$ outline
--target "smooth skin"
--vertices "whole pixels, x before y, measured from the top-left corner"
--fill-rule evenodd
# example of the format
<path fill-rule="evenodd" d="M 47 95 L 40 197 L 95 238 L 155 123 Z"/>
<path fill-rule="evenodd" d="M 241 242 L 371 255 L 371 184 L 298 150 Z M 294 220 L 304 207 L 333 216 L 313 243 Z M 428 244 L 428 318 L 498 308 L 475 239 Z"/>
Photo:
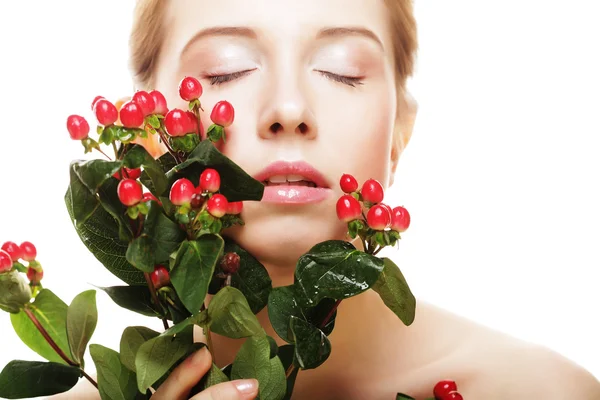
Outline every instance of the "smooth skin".
<path fill-rule="evenodd" d="M 360 183 L 375 177 L 387 187 L 392 186 L 396 163 L 392 158 L 394 128 L 401 124 L 400 154 L 410 139 L 417 108 L 408 93 L 396 93 L 395 68 L 386 6 L 381 0 L 170 0 L 166 22 L 169 28 L 155 74 L 155 87 L 164 93 L 171 108 L 187 106 L 177 95 L 177 85 L 186 74 L 198 77 L 204 85 L 202 125 L 210 126 L 210 110 L 220 100 L 228 100 L 236 110 L 235 122 L 227 131 L 227 143 L 218 147 L 252 176 L 276 160 L 309 162 L 325 176 L 334 192 L 325 202 L 308 205 L 278 205 L 247 201 L 243 214 L 246 226 L 226 232 L 262 262 L 268 270 L 275 286 L 292 284 L 296 259 L 319 241 L 345 238 L 345 226 L 336 219 L 335 202 L 341 193 L 336 184 L 343 173 L 353 173 Z M 401 391 L 419 399 L 431 397 L 434 384 L 443 379 L 454 379 L 465 399 L 600 400 L 600 383 L 587 371 L 551 350 L 501 334 L 418 300 L 415 322 L 407 328 L 385 306 L 377 294 L 369 291 L 341 303 L 331 339 L 333 353 L 319 369 L 299 372 L 293 399 L 346 400 L 391 400 Z M 208 366 L 207 355 L 198 356 L 203 368 L 187 368 L 185 363 L 152 398 L 185 398 L 191 384 L 199 380 Z M 230 364 L 243 341 L 213 335 L 217 366 Z M 282 344 L 269 323 L 266 309 L 257 314 L 266 332 Z M 234 397 L 204 393 L 195 398 L 248 398 L 225 387 L 218 394 L 230 390 Z M 84 398 L 85 389 L 90 385 L 83 381 L 76 398 Z M 215 79 L 229 80 L 219 85 L 213 84 Z M 196 340 L 205 341 L 200 330 Z"/>

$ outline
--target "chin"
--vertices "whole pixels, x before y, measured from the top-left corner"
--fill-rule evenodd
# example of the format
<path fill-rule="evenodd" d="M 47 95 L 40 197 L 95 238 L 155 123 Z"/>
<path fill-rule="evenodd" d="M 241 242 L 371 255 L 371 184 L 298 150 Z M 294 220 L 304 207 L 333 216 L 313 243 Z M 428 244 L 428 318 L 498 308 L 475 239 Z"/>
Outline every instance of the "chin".
<path fill-rule="evenodd" d="M 268 205 L 252 204 L 245 204 L 242 216 L 245 222 L 245 226 L 228 229 L 224 234 L 232 239 L 249 252 L 262 263 L 272 268 L 294 268 L 299 257 L 306 253 L 317 243 L 328 240 L 346 240 L 347 226 L 338 220 L 335 213 L 325 212 L 326 209 L 332 210 L 331 205 L 321 206 L 307 206 L 295 208 L 287 206 L 272 207 Z"/>

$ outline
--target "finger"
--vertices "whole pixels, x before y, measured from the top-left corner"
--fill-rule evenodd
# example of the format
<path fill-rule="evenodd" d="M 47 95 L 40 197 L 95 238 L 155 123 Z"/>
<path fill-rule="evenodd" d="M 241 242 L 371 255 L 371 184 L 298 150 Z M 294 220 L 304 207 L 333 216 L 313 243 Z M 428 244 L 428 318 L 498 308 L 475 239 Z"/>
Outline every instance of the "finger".
<path fill-rule="evenodd" d="M 204 347 L 190 356 L 175 369 L 151 398 L 157 400 L 161 399 L 170 400 L 187 399 L 188 394 L 192 387 L 199 382 L 201 378 L 205 375 L 212 365 L 212 358 L 207 348 Z"/>
<path fill-rule="evenodd" d="M 254 400 L 258 395 L 258 381 L 255 379 L 247 379 L 243 380 L 236 380 L 222 383 L 212 386 L 193 397 L 191 400 Z"/>

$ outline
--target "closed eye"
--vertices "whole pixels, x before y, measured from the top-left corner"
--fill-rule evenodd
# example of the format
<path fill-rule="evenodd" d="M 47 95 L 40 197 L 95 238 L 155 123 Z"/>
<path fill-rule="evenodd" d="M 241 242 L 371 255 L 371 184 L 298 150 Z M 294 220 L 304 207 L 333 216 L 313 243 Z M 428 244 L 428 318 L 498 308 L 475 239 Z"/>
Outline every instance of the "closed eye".
<path fill-rule="evenodd" d="M 332 80 L 336 82 L 342 83 L 352 87 L 363 84 L 363 78 L 357 77 L 351 77 L 335 74 L 327 71 L 315 70 L 320 73 L 327 78 Z"/>
<path fill-rule="evenodd" d="M 240 78 L 246 75 L 255 70 L 254 68 L 250 70 L 241 71 L 228 74 L 218 75 L 209 75 L 205 77 L 210 80 L 209 81 L 211 85 L 220 85 Z"/>

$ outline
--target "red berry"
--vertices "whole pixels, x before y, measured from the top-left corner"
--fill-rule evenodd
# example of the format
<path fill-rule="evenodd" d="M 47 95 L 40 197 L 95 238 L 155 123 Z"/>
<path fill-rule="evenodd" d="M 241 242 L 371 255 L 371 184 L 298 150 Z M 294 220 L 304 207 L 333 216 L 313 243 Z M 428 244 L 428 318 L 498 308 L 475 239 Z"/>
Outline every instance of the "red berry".
<path fill-rule="evenodd" d="M 143 194 L 142 187 L 137 180 L 127 178 L 122 180 L 119 184 L 117 188 L 117 193 L 120 201 L 126 206 L 132 206 L 140 202 L 142 198 Z"/>
<path fill-rule="evenodd" d="M 225 215 L 227 211 L 228 206 L 228 202 L 224 195 L 219 194 L 215 194 L 207 201 L 207 205 L 206 209 L 213 217 L 219 218 Z"/>
<path fill-rule="evenodd" d="M 22 258 L 22 251 L 20 247 L 17 243 L 9 241 L 7 241 L 2 245 L 1 250 L 4 250 L 11 258 L 13 262 L 15 262 Z"/>
<path fill-rule="evenodd" d="M 154 100 L 152 96 L 148 92 L 139 90 L 132 96 L 132 101 L 138 105 L 143 113 L 144 117 L 153 113 L 155 106 Z"/>
<path fill-rule="evenodd" d="M 36 256 L 37 256 L 37 252 L 36 247 L 30 242 L 26 241 L 22 243 L 21 243 L 20 247 L 22 254 L 22 259 L 29 262 L 35 260 Z"/>
<path fill-rule="evenodd" d="M 138 128 L 143 124 L 144 120 L 144 115 L 140 106 L 133 101 L 129 101 L 123 104 L 119 112 L 122 125 L 127 128 Z"/>
<path fill-rule="evenodd" d="M 99 99 L 96 103 L 94 108 L 94 112 L 99 123 L 102 125 L 106 126 L 114 124 L 118 118 L 118 113 L 117 109 L 115 105 L 109 101 L 105 99 Z"/>
<path fill-rule="evenodd" d="M 180 96 L 183 100 L 190 101 L 199 98 L 202 94 L 203 90 L 201 84 L 196 78 L 192 77 L 186 77 L 179 83 L 179 92 Z"/>
<path fill-rule="evenodd" d="M 170 136 L 184 136 L 187 132 L 189 128 L 190 124 L 189 118 L 187 114 L 182 110 L 178 109 L 171 109 L 166 115 L 164 119 L 165 128 Z"/>
<path fill-rule="evenodd" d="M 112 175 L 116 178 L 121 180 L 121 177 L 125 179 L 127 178 L 137 180 L 141 175 L 141 170 L 140 168 L 130 169 L 126 167 L 122 169 L 121 170 L 119 174 L 119 171 Z"/>
<path fill-rule="evenodd" d="M 221 260 L 220 265 L 223 271 L 228 274 L 233 274 L 239 271 L 240 265 L 240 256 L 234 252 L 230 252 L 225 254 Z"/>
<path fill-rule="evenodd" d="M 81 140 L 87 138 L 89 133 L 90 128 L 88 123 L 85 118 L 78 115 L 70 115 L 67 119 L 67 129 L 70 135 L 73 140 Z"/>
<path fill-rule="evenodd" d="M 434 396 L 437 398 L 441 398 L 447 395 L 451 392 L 453 392 L 457 390 L 457 386 L 454 380 L 442 380 L 437 383 L 434 387 Z"/>
<path fill-rule="evenodd" d="M 96 96 L 93 100 L 91 104 L 91 110 L 94 111 L 94 108 L 96 104 L 99 100 L 104 99 L 104 97 L 102 96 Z"/>
<path fill-rule="evenodd" d="M 153 100 L 155 105 L 155 107 L 152 113 L 157 114 L 163 115 L 163 116 L 168 112 L 167 103 L 167 102 L 163 94 L 157 90 L 154 90 L 149 93 Z"/>
<path fill-rule="evenodd" d="M 455 392 L 451 392 L 441 397 L 440 396 L 440 400 L 463 400 L 463 396 L 458 392 L 454 391 Z"/>
<path fill-rule="evenodd" d="M 26 274 L 28 279 L 32 285 L 39 284 L 39 283 L 43 278 L 44 273 L 42 269 L 41 268 L 37 269 L 33 267 L 29 267 Z"/>
<path fill-rule="evenodd" d="M 370 179 L 365 182 L 361 190 L 361 194 L 364 201 L 374 204 L 380 203 L 384 197 L 384 193 L 382 185 L 378 181 L 374 179 Z"/>
<path fill-rule="evenodd" d="M 221 181 L 219 173 L 214 169 L 208 168 L 203 171 L 200 177 L 199 184 L 202 190 L 212 193 L 219 191 Z"/>
<path fill-rule="evenodd" d="M 237 202 L 230 202 L 228 205 L 227 214 L 233 215 L 237 215 L 241 213 L 243 209 L 243 204 L 242 200 Z"/>
<path fill-rule="evenodd" d="M 392 209 L 389 205 L 382 203 L 379 204 L 384 207 L 388 210 L 390 217 L 391 218 L 392 218 L 392 214 L 393 210 Z"/>
<path fill-rule="evenodd" d="M 352 175 L 348 174 L 343 174 L 340 180 L 340 186 L 343 192 L 348 194 L 357 191 L 358 187 L 358 183 L 357 181 Z"/>
<path fill-rule="evenodd" d="M 391 229 L 399 232 L 403 232 L 407 230 L 410 225 L 410 221 L 411 221 L 409 212 L 403 207 L 399 206 L 392 210 L 392 216 Z"/>
<path fill-rule="evenodd" d="M 340 220 L 344 222 L 349 222 L 360 218 L 362 213 L 361 205 L 355 198 L 350 195 L 342 195 L 338 200 L 336 205 L 336 209 L 337 215 Z"/>
<path fill-rule="evenodd" d="M 219 101 L 214 106 L 210 117 L 213 123 L 219 125 L 223 127 L 227 127 L 231 125 L 234 120 L 234 108 L 229 102 L 225 101 Z"/>
<path fill-rule="evenodd" d="M 188 128 L 186 129 L 186 133 L 194 133 L 198 134 L 198 120 L 195 114 L 191 111 L 187 111 L 186 113 L 188 117 Z M 200 129 L 202 132 L 203 128 L 202 123 L 200 120 Z"/>
<path fill-rule="evenodd" d="M 151 280 L 156 290 L 167 285 L 170 283 L 170 278 L 169 271 L 165 267 L 161 265 L 157 265 L 154 270 L 150 275 Z"/>
<path fill-rule="evenodd" d="M 377 230 L 383 230 L 390 226 L 391 221 L 391 217 L 389 212 L 387 208 L 379 204 L 370 208 L 367 217 L 367 222 L 370 228 Z"/>
<path fill-rule="evenodd" d="M 175 181 L 170 191 L 170 200 L 174 205 L 179 206 L 190 202 L 193 195 L 195 191 L 195 188 L 192 182 L 185 178 L 181 178 Z"/>
<path fill-rule="evenodd" d="M 0 250 L 0 273 L 4 273 L 9 271 L 12 269 L 13 261 L 9 253 L 3 250 Z"/>
<path fill-rule="evenodd" d="M 196 191 L 195 192 L 192 196 L 190 203 L 193 209 L 197 209 L 201 208 L 204 203 L 206 199 L 206 197 L 200 193 Z"/>

